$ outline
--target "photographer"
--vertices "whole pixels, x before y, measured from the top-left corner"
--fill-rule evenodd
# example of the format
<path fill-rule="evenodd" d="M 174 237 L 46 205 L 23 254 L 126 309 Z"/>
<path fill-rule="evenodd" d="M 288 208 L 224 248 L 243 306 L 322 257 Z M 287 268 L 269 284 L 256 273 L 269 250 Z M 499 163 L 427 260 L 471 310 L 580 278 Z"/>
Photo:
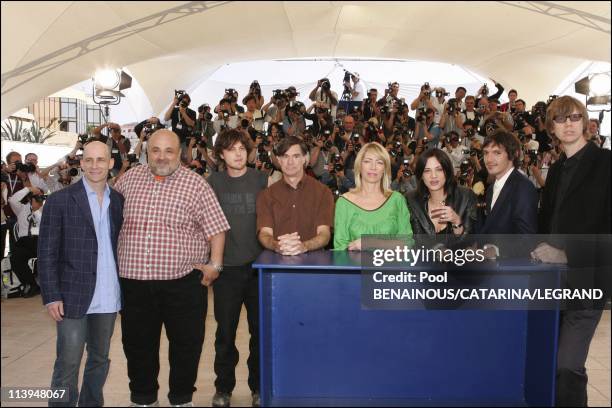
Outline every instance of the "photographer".
<path fill-rule="evenodd" d="M 488 98 L 488 106 L 481 120 L 480 124 L 481 134 L 484 130 L 486 136 L 493 133 L 497 129 L 499 128 L 511 131 L 513 127 L 513 122 L 509 113 L 503 113 L 498 110 L 498 100 L 494 98 Z"/>
<path fill-rule="evenodd" d="M 462 115 L 456 98 L 449 99 L 444 108 L 444 111 L 440 119 L 439 127 L 446 133 L 453 132 L 462 133 L 463 125 L 463 120 Z"/>
<path fill-rule="evenodd" d="M 434 123 L 435 109 L 427 108 L 429 109 L 417 111 L 415 131 L 415 137 L 417 140 L 424 139 L 427 143 L 426 148 L 436 147 L 440 140 L 441 129 Z"/>
<path fill-rule="evenodd" d="M 310 148 L 310 159 L 309 163 L 316 178 L 324 184 L 328 184 L 330 180 L 330 169 L 333 164 L 331 160 L 334 155 L 339 155 L 338 149 L 333 142 L 339 130 L 337 126 L 335 126 L 331 123 L 323 127 L 319 135 L 313 137 L 313 144 Z"/>
<path fill-rule="evenodd" d="M 244 97 L 242 102 L 246 107 L 246 111 L 240 116 L 243 118 L 248 119 L 251 127 L 260 133 L 263 129 L 263 125 L 265 117 L 263 110 L 259 107 L 258 96 L 254 94 L 249 93 Z"/>
<path fill-rule="evenodd" d="M 353 83 L 353 86 L 350 86 L 350 81 L 345 81 L 344 85 L 347 87 L 350 92 L 350 96 L 349 100 L 354 101 L 362 102 L 366 97 L 366 90 L 364 84 L 360 80 L 360 75 L 356 72 L 351 73 L 345 70 L 345 78 L 347 73 L 350 77 L 350 79 Z"/>
<path fill-rule="evenodd" d="M 341 155 L 334 154 L 331 158 L 328 168 L 329 178 L 326 184 L 335 194 L 336 198 L 339 194 L 343 194 L 351 189 L 355 187 L 354 181 L 350 180 L 345 174 L 344 160 Z"/>
<path fill-rule="evenodd" d="M 462 111 L 466 109 L 464 98 L 466 96 L 467 92 L 466 88 L 462 87 L 464 86 L 460 86 L 456 88 L 455 94 L 455 98 L 457 102 L 457 105 L 460 111 Z"/>
<path fill-rule="evenodd" d="M 263 112 L 265 112 L 265 116 L 264 121 L 274 123 L 283 123 L 285 118 L 285 109 L 288 104 L 289 98 L 285 90 L 277 89 L 273 91 L 270 101 L 262 107 Z"/>
<path fill-rule="evenodd" d="M 434 90 L 434 98 L 432 98 L 431 102 L 435 110 L 435 114 L 434 121 L 442 128 L 444 128 L 440 124 L 441 117 L 445 110 L 446 101 L 445 100 L 446 96 L 449 96 L 449 93 L 442 87 L 436 87 Z"/>
<path fill-rule="evenodd" d="M 303 135 L 306 125 L 302 110 L 304 106 L 301 102 L 291 102 L 292 105 L 286 106 L 286 118 L 283 122 L 283 131 L 285 135 L 292 136 L 303 137 Z"/>
<path fill-rule="evenodd" d="M 147 141 L 150 135 L 156 130 L 164 128 L 160 121 L 158 117 L 152 117 L 141 122 L 134 127 L 134 131 L 138 136 L 139 140 L 135 148 L 134 153 L 138 159 L 141 164 L 147 164 L 146 149 Z M 142 155 L 143 150 L 146 154 Z"/>
<path fill-rule="evenodd" d="M 435 108 L 432 102 L 431 93 L 431 88 L 428 82 L 426 82 L 420 87 L 420 92 L 416 99 L 410 104 L 410 109 L 415 111 L 421 109 L 431 109 L 435 111 Z"/>
<path fill-rule="evenodd" d="M 315 102 L 309 107 L 304 115 L 303 115 L 305 119 L 311 120 L 313 122 L 309 128 L 311 134 L 315 139 L 323 134 L 324 128 L 327 128 L 330 134 L 334 124 L 330 111 L 326 108 L 324 103 L 320 102 Z M 310 113 L 314 110 L 312 109 L 316 110 L 314 114 Z"/>
<path fill-rule="evenodd" d="M 363 113 L 363 121 L 368 121 L 370 118 L 375 117 L 380 118 L 380 114 L 381 115 L 379 106 L 377 104 L 377 98 L 378 92 L 376 88 L 371 88 L 367 94 L 367 99 L 362 100 L 361 110 Z"/>
<path fill-rule="evenodd" d="M 237 104 L 239 94 L 236 89 L 231 88 L 227 88 L 229 89 L 225 89 L 224 95 L 222 99 L 229 100 L 229 107 L 228 111 L 230 115 L 234 115 L 244 113 L 245 109 Z M 219 114 L 221 109 L 221 103 L 215 107 L 214 112 Z"/>
<path fill-rule="evenodd" d="M 517 92 L 515 89 L 511 89 L 508 93 L 509 102 L 504 103 L 500 106 L 500 110 L 503 112 L 510 112 L 513 116 L 516 111 Z"/>
<path fill-rule="evenodd" d="M 264 98 L 261 91 L 261 88 L 257 80 L 254 80 L 250 85 L 248 94 L 255 96 L 255 109 L 261 109 L 265 102 Z M 243 99 L 243 105 L 247 105 L 245 101 Z M 248 111 L 248 106 L 247 109 Z"/>
<path fill-rule="evenodd" d="M 25 163 L 29 168 L 28 174 L 28 178 L 33 186 L 37 187 L 46 193 L 49 189 L 49 188 L 46 182 L 49 176 L 49 171 L 52 170 L 48 168 L 43 171 L 42 172 L 38 166 L 38 156 L 34 153 L 29 153 L 25 155 Z"/>
<path fill-rule="evenodd" d="M 459 135 L 456 131 L 452 131 L 445 134 L 445 145 L 444 150 L 448 155 L 451 160 L 455 173 L 459 170 L 460 165 L 465 157 L 465 152 L 464 146 L 459 144 L 460 139 Z"/>
<path fill-rule="evenodd" d="M 319 102 L 325 105 L 319 105 L 331 110 L 331 117 L 335 119 L 338 102 L 338 97 L 336 93 L 331 90 L 331 86 L 330 82 L 328 78 L 319 79 L 316 86 L 309 95 L 309 99 L 314 102 Z"/>
<path fill-rule="evenodd" d="M 547 133 L 545 124 L 546 120 L 546 113 L 548 104 L 542 101 L 539 101 L 532 107 L 531 114 L 527 119 L 530 126 L 534 129 L 535 133 L 535 138 L 538 142 L 540 151 L 544 150 L 546 146 L 550 145 L 551 139 Z"/>
<path fill-rule="evenodd" d="M 37 257 L 37 246 L 38 236 L 43 207 L 46 197 L 42 191 L 36 187 L 31 186 L 22 189 L 8 199 L 9 203 L 14 214 L 16 214 L 17 220 L 14 230 L 14 234 L 16 240 L 14 245 L 11 249 L 11 264 L 13 269 L 23 286 L 22 293 L 22 297 L 31 297 L 41 292 L 40 289 L 28 264 L 29 259 Z"/>
<path fill-rule="evenodd" d="M 186 152 L 187 139 L 191 134 L 195 125 L 196 117 L 196 112 L 188 107 L 192 101 L 190 97 L 184 90 L 175 90 L 175 95 L 171 104 L 164 115 L 164 122 L 171 120 L 171 125 L 172 131 L 178 135 L 181 143 L 181 147 L 185 156 Z M 115 157 L 115 167 L 121 166 L 121 160 L 118 161 Z"/>
<path fill-rule="evenodd" d="M 130 151 L 131 145 L 130 140 L 121 134 L 121 128 L 117 123 L 109 122 L 92 129 L 92 139 L 100 141 L 107 144 L 111 150 L 111 156 L 114 160 L 114 166 L 111 170 L 111 175 L 116 175 L 120 170 L 122 161 Z M 103 136 L 101 132 L 104 128 L 108 129 L 109 136 Z M 82 139 L 81 141 L 82 145 L 84 142 Z"/>
<path fill-rule="evenodd" d="M 391 184 L 391 189 L 399 192 L 404 195 L 409 194 L 417 190 L 418 184 L 417 179 L 412 170 L 408 159 L 404 158 L 398 170 L 395 178 Z"/>
<path fill-rule="evenodd" d="M 476 101 L 476 105 L 479 106 L 480 104 L 480 99 L 484 98 L 493 99 L 498 99 L 502 94 L 504 90 L 503 86 L 495 81 L 496 80 L 491 79 L 491 80 L 494 84 L 497 90 L 497 91 L 494 95 L 489 95 L 489 89 L 486 83 L 483 84 L 479 89 L 477 93 Z"/>
<path fill-rule="evenodd" d="M 204 140 L 207 148 L 212 149 L 213 147 L 212 140 L 215 134 L 215 131 L 213 123 L 213 117 L 210 106 L 205 103 L 198 107 L 198 116 L 196 121 L 196 125 L 194 131 L 194 135 L 197 135 L 198 140 Z"/>
<path fill-rule="evenodd" d="M 238 115 L 234 114 L 231 107 L 231 100 L 223 98 L 219 103 L 219 107 L 217 119 L 213 123 L 213 127 L 217 135 L 225 130 L 230 129 L 236 129 L 239 124 L 239 119 Z"/>
<path fill-rule="evenodd" d="M 406 134 L 409 129 L 414 131 L 414 120 L 411 120 L 408 115 L 409 108 L 402 97 L 401 99 L 392 99 L 391 101 L 381 108 L 381 117 L 383 120 L 385 137 L 389 138 L 401 128 L 400 133 Z"/>
<path fill-rule="evenodd" d="M 545 180 L 540 169 L 538 155 L 537 150 L 523 150 L 523 158 L 519 171 L 527 177 L 533 184 L 537 191 L 544 187 Z"/>

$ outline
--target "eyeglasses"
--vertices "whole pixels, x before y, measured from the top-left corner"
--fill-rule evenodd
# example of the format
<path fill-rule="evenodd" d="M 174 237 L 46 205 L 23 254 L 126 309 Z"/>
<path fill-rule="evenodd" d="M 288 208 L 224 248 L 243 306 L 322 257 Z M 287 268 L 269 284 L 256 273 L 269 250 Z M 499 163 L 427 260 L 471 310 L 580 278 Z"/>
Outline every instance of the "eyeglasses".
<path fill-rule="evenodd" d="M 576 122 L 580 121 L 583 117 L 583 115 L 579 113 L 575 114 L 567 115 L 558 115 L 553 117 L 554 122 L 559 123 L 557 124 L 562 124 L 566 122 L 567 118 L 569 118 L 571 122 Z"/>

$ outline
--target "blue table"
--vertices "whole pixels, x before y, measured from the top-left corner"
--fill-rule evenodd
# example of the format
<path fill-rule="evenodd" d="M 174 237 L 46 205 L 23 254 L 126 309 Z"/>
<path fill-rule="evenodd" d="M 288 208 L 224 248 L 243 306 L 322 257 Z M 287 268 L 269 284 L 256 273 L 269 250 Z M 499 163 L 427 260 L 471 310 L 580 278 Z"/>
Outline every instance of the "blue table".
<path fill-rule="evenodd" d="M 259 270 L 260 300 L 260 351 L 262 404 L 268 406 L 346 405 L 491 406 L 554 406 L 556 357 L 559 317 L 558 310 L 367 310 L 361 306 L 361 265 L 358 253 L 319 251 L 289 258 L 265 250 L 253 265 Z M 495 273 L 511 271 L 516 265 L 495 265 Z M 537 269 L 543 266 L 526 264 L 521 267 Z"/>

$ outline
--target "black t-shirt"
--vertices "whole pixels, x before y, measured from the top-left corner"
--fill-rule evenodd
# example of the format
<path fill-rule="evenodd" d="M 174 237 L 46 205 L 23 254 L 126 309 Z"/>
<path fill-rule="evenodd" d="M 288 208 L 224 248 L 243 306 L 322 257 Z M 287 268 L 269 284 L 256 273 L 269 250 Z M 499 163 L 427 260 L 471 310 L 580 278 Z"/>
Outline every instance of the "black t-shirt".
<path fill-rule="evenodd" d="M 190 127 L 185 123 L 183 122 L 182 117 L 179 116 L 179 109 L 175 107 L 172 112 L 171 116 L 171 120 L 172 130 L 174 132 L 179 136 L 181 143 L 185 142 L 187 138 L 191 136 L 194 127 Z M 187 114 L 195 123 L 197 115 L 195 111 L 187 107 Z"/>
<path fill-rule="evenodd" d="M 261 252 L 262 248 L 257 238 L 256 207 L 257 195 L 268 186 L 268 175 L 252 168 L 247 168 L 247 172 L 241 177 L 231 177 L 225 172 L 213 172 L 207 180 L 215 192 L 224 213 L 230 225 L 230 229 L 225 235 L 224 265 L 235 266 L 243 265 L 254 261 Z"/>

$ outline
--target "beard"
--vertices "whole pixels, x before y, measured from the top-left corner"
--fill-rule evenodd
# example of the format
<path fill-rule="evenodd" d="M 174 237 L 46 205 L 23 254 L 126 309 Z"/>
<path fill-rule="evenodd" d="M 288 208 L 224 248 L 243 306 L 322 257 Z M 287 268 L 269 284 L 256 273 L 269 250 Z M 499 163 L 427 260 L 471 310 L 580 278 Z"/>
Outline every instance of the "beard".
<path fill-rule="evenodd" d="M 174 173 L 180 166 L 180 162 L 175 163 L 171 162 L 160 161 L 152 161 L 149 164 L 151 171 L 154 175 L 161 176 L 168 176 Z"/>

